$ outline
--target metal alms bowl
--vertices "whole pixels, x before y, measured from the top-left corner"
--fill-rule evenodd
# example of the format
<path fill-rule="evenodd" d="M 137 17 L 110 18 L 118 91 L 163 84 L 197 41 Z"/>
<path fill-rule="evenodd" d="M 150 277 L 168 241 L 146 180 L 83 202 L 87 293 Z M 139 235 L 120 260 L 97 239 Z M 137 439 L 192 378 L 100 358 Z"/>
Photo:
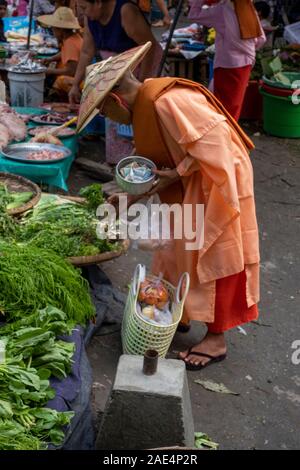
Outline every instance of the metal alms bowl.
<path fill-rule="evenodd" d="M 149 180 L 142 182 L 132 182 L 126 181 L 120 172 L 121 169 L 131 163 L 135 162 L 146 165 L 152 169 L 157 169 L 156 165 L 150 160 L 144 157 L 138 156 L 134 156 L 130 157 L 127 157 L 123 159 L 117 164 L 116 169 L 115 175 L 116 181 L 119 187 L 127 193 L 133 195 L 141 195 L 146 193 L 150 191 L 152 187 L 156 177 L 155 173 Z"/>

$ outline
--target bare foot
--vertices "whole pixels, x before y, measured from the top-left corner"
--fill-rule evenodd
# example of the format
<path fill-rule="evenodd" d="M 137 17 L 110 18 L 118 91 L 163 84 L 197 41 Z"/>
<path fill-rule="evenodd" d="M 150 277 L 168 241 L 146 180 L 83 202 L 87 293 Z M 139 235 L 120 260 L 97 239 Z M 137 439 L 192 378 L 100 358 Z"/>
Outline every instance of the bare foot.
<path fill-rule="evenodd" d="M 226 346 L 225 337 L 223 333 L 219 334 L 214 334 L 208 332 L 201 342 L 193 347 L 192 350 L 199 353 L 203 353 L 215 357 L 226 354 L 227 349 Z M 195 355 L 191 351 L 189 354 L 189 350 L 179 353 L 179 358 L 185 361 L 186 363 L 197 366 L 199 365 L 203 366 L 207 364 L 211 359 Z"/>

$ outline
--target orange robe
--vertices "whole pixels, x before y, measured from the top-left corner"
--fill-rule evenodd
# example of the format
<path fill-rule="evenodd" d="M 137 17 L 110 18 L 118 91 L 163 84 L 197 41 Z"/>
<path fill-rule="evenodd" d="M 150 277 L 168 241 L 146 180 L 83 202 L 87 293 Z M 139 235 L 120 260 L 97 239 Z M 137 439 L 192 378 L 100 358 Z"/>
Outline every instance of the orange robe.
<path fill-rule="evenodd" d="M 158 252 L 153 259 L 153 271 L 157 273 L 162 272 L 167 280 L 176 285 L 182 272 L 189 272 L 191 279 L 191 285 L 185 306 L 184 320 L 196 320 L 211 323 L 215 322 L 216 304 L 219 298 L 216 294 L 217 281 L 245 271 L 244 288 L 244 302 L 246 310 L 256 305 L 259 299 L 259 256 L 258 233 L 253 192 L 253 172 L 248 152 L 243 141 L 238 134 L 237 124 L 230 125 L 230 117 L 208 102 L 208 98 L 198 89 L 199 85 L 180 79 L 163 78 L 147 80 L 142 86 L 137 97 L 133 112 L 134 137 L 137 153 L 151 159 L 160 167 L 176 168 L 182 181 L 174 184 L 160 195 L 162 202 L 188 204 L 205 204 L 204 231 L 204 245 L 200 250 L 188 251 L 185 248 L 186 239 L 174 240 L 173 249 Z M 244 320 L 232 321 L 228 310 L 226 324 L 231 327 L 244 321 L 246 317 L 252 319 L 243 313 Z"/>

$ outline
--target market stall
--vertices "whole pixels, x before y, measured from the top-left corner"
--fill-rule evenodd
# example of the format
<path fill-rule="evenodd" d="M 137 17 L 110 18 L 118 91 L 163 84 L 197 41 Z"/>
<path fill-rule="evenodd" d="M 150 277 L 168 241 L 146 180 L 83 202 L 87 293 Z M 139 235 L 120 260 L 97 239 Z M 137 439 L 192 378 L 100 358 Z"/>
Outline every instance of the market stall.
<path fill-rule="evenodd" d="M 77 142 L 77 136 L 74 130 L 71 129 L 60 138 L 64 148 L 69 149 L 69 155 L 62 160 L 55 162 L 56 161 L 37 163 L 23 160 L 13 153 L 10 158 L 4 155 L 5 149 L 0 154 L 0 171 L 9 172 L 25 176 L 38 183 L 53 187 L 57 187 L 67 191 L 67 180 L 72 163 L 76 155 L 78 145 Z M 49 114 L 46 109 L 34 108 L 21 108 L 19 107 L 15 109 L 16 115 L 27 120 L 26 127 L 23 128 L 23 134 L 18 136 L 12 136 L 14 141 L 18 137 L 18 143 L 27 142 L 33 138 L 33 129 L 40 130 L 41 126 L 46 130 L 49 126 L 60 125 L 71 116 L 65 115 Z M 19 119 L 16 123 L 22 125 Z"/>
<path fill-rule="evenodd" d="M 100 185 L 84 188 L 80 202 L 49 194 L 43 194 L 36 185 L 22 177 L 2 172 L 0 176 L 0 258 L 1 284 L 0 302 L 2 314 L 0 328 L 0 450 L 37 450 L 49 448 L 80 449 L 92 449 L 94 440 L 91 410 L 89 399 L 91 391 L 91 373 L 84 347 L 108 315 L 107 307 L 101 299 L 102 289 L 106 287 L 106 294 L 112 291 L 112 286 L 87 267 L 82 271 L 72 266 L 69 260 L 74 264 L 80 264 L 84 257 L 85 264 L 100 262 L 102 255 L 106 259 L 121 255 L 127 248 L 116 240 L 97 239 L 94 212 L 95 207 L 104 201 Z"/>
<path fill-rule="evenodd" d="M 211 54 L 209 49 L 214 38 L 213 33 L 203 28 L 195 23 L 185 27 L 174 29 L 170 38 L 170 33 L 163 33 L 161 40 L 161 45 L 165 52 L 162 65 L 167 75 L 185 78 L 198 82 L 208 84 L 211 78 Z"/>

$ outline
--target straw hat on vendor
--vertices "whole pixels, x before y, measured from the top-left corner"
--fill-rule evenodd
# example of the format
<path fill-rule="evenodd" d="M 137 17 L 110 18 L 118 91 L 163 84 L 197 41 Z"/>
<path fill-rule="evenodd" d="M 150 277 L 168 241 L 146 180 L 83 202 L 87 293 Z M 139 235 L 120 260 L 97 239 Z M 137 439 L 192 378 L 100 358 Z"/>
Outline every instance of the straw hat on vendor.
<path fill-rule="evenodd" d="M 73 84 L 75 75 L 79 60 L 83 42 L 81 35 L 79 33 L 80 27 L 79 23 L 72 10 L 66 7 L 59 7 L 53 14 L 40 16 L 36 19 L 45 27 L 50 27 L 53 31 L 54 35 L 59 43 L 60 50 L 57 54 L 43 60 L 44 65 L 51 65 L 47 68 L 46 73 L 47 77 L 46 81 L 46 85 L 49 95 L 53 101 L 67 101 L 68 94 Z M 43 132 L 34 137 L 32 140 L 38 142 L 42 142 L 56 144 L 61 143 L 56 137 L 49 135 L 49 133 Z M 52 68 L 52 63 L 56 63 L 56 67 Z"/>
<path fill-rule="evenodd" d="M 80 30 L 80 25 L 72 9 L 65 7 L 59 7 L 53 14 L 38 16 L 37 21 L 46 27 L 65 29 L 72 30 Z"/>
<path fill-rule="evenodd" d="M 182 78 L 170 77 L 148 79 L 141 83 L 131 72 L 147 50 L 146 45 L 100 63 L 90 70 L 87 78 L 80 110 L 78 127 L 80 131 L 98 110 L 106 116 L 119 122 L 132 122 L 136 153 L 153 161 L 159 169 L 153 171 L 160 179 L 147 195 L 158 193 L 162 204 L 180 204 L 183 219 L 171 220 L 169 224 L 177 227 L 184 223 L 184 233 L 169 240 L 172 248 L 162 249 L 155 253 L 152 265 L 153 274 L 163 273 L 165 280 L 176 286 L 183 272 L 188 272 L 191 280 L 190 289 L 186 298 L 181 327 L 188 329 L 190 321 L 206 322 L 207 333 L 185 351 L 180 353 L 178 359 L 184 361 L 187 369 L 197 371 L 226 358 L 227 350 L 224 332 L 258 318 L 259 284 L 259 242 L 254 200 L 253 173 L 249 152 L 254 145 L 222 104 L 203 85 Z M 197 229 L 196 211 L 199 204 L 203 204 L 205 208 Z M 118 207 L 120 193 L 110 196 L 108 201 Z M 191 239 L 188 234 L 193 234 L 194 246 L 190 246 Z M 185 212 L 192 206 L 192 213 Z M 203 240 L 200 231 L 203 226 Z"/>

